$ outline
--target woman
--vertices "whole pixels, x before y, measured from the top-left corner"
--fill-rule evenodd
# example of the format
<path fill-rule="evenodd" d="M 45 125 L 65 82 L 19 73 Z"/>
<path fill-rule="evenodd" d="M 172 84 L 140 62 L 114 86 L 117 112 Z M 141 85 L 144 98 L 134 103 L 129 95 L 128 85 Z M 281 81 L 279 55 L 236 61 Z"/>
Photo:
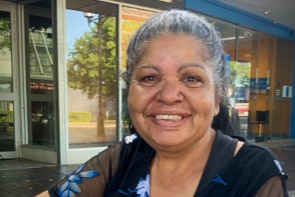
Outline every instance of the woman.
<path fill-rule="evenodd" d="M 71 196 L 141 196 L 161 196 L 177 197 L 206 196 L 246 197 L 253 196 L 287 196 L 285 185 L 285 176 L 276 157 L 266 149 L 251 144 L 241 139 L 236 139 L 223 135 L 219 129 L 225 128 L 218 120 L 228 120 L 228 118 L 218 118 L 219 111 L 224 108 L 226 101 L 227 82 L 225 72 L 224 54 L 221 43 L 214 28 L 204 19 L 187 11 L 175 10 L 161 12 L 149 20 L 139 29 L 131 40 L 127 52 L 128 56 L 126 73 L 125 77 L 128 88 L 128 107 L 132 124 L 131 129 L 133 134 L 89 160 L 74 172 L 40 196 Z"/>

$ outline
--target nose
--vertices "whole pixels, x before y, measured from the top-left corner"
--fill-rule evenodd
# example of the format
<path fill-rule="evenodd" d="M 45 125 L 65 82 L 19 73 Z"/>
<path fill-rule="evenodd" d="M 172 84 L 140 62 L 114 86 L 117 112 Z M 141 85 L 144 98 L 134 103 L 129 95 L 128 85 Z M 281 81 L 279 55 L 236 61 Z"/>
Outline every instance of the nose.
<path fill-rule="evenodd" d="M 183 95 L 181 89 L 181 85 L 177 81 L 175 82 L 163 82 L 163 85 L 162 83 L 161 87 L 157 93 L 156 98 L 158 102 L 160 102 L 164 103 L 168 105 L 171 105 L 175 103 L 180 102 L 183 100 Z"/>

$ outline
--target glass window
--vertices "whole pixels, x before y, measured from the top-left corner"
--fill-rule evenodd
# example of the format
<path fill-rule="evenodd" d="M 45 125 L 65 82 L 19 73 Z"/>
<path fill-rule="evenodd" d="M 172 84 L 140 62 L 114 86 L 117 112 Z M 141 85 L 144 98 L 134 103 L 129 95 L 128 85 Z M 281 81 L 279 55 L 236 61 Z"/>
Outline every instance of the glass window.
<path fill-rule="evenodd" d="M 292 88 L 294 68 L 293 64 L 294 64 L 293 60 L 294 56 L 295 43 L 284 39 L 273 36 L 268 35 L 264 35 L 260 39 L 259 49 L 260 53 L 267 53 L 267 56 L 262 56 L 262 58 L 259 62 L 259 66 L 266 65 L 264 69 L 259 67 L 259 77 L 264 78 L 266 82 L 263 83 L 267 85 L 267 89 L 266 93 L 262 92 L 259 93 L 256 101 L 265 99 L 264 103 L 260 101 L 256 106 L 257 110 L 262 110 L 265 109 L 260 107 L 266 105 L 265 110 L 269 111 L 268 118 L 268 122 L 262 126 L 262 131 L 265 137 L 272 139 L 277 139 L 289 137 L 290 121 L 291 110 L 292 100 Z M 261 79 L 259 82 L 261 83 Z"/>
<path fill-rule="evenodd" d="M 183 7 L 183 0 L 154 0 L 142 1 L 124 0 L 111 0 L 114 1 L 121 3 L 123 2 L 127 4 L 133 4 L 140 7 L 143 7 L 155 9 L 162 9 L 162 10 L 174 8 L 182 9 Z"/>
<path fill-rule="evenodd" d="M 10 16 L 10 12 L 0 11 L 0 60 L 1 64 L 0 69 L 0 94 L 1 92 L 5 93 L 9 93 L 13 91 L 12 69 L 11 42 L 11 31 Z"/>
<path fill-rule="evenodd" d="M 230 80 L 228 96 L 228 101 L 233 110 L 230 114 L 238 114 L 238 121 L 240 126 L 235 129 L 236 133 L 254 141 L 259 142 L 280 138 L 288 138 L 290 121 L 289 119 L 291 106 L 291 95 L 290 93 L 292 81 L 291 75 L 293 68 L 292 64 L 294 51 L 294 43 L 268 34 L 241 27 L 222 21 L 208 17 L 210 21 L 213 21 L 218 32 L 223 42 L 225 51 L 227 54 L 228 65 L 230 74 Z"/>
<path fill-rule="evenodd" d="M 249 139 L 248 125 L 249 103 L 250 77 L 251 79 L 251 61 L 252 53 L 255 52 L 252 45 L 253 41 L 253 35 L 255 32 L 221 21 L 215 21 L 215 26 L 219 34 L 224 45 L 224 49 L 226 53 L 227 64 L 229 72 L 229 78 L 228 99 L 228 103 L 230 107 L 230 115 L 231 121 L 236 121 L 239 123 L 233 123 L 234 129 L 236 133 L 245 137 Z"/>
<path fill-rule="evenodd" d="M 56 143 L 55 116 L 54 104 L 55 86 L 54 88 L 55 80 L 55 66 L 53 57 L 54 47 L 51 11 L 50 0 L 34 3 L 25 7 L 27 20 L 26 29 L 26 36 L 27 40 L 26 45 L 26 58 L 27 80 L 28 116 L 28 143 L 31 144 L 51 147 L 55 147 Z"/>
<path fill-rule="evenodd" d="M 32 109 L 30 121 L 32 125 L 30 144 L 39 145 L 52 145 L 54 142 L 54 137 L 53 116 L 53 102 L 36 101 L 32 101 L 31 104 L 31 109 Z"/>
<path fill-rule="evenodd" d="M 15 151 L 15 141 L 14 122 L 14 105 L 12 101 L 0 101 L 0 152 L 13 151 Z"/>
<path fill-rule="evenodd" d="M 84 1 L 78 5 L 73 1 L 67 1 L 66 22 L 67 49 L 68 61 L 67 65 L 68 85 L 68 117 L 69 147 L 73 148 L 99 146 L 113 142 L 117 140 L 116 123 L 117 119 L 116 110 L 117 72 L 116 74 L 117 66 L 117 9 L 116 5 L 92 1 Z"/>
<path fill-rule="evenodd" d="M 0 94 L 3 98 L 5 93 L 11 93 L 13 89 L 12 81 L 12 72 L 11 49 L 11 39 L 10 12 L 0 11 L 0 60 L 1 64 L 0 69 Z M 14 123 L 13 116 L 14 118 L 13 107 L 13 102 L 5 101 L 1 97 L 0 103 L 0 152 L 7 151 L 15 151 L 14 137 L 15 139 L 14 132 L 14 126 L 13 128 Z"/>
<path fill-rule="evenodd" d="M 16 149 L 15 120 L 15 98 L 17 97 L 16 88 L 13 83 L 15 76 L 13 73 L 15 72 L 15 66 L 14 57 L 18 54 L 16 54 L 14 49 L 16 42 L 15 35 L 15 24 L 10 23 L 14 18 L 14 10 L 9 9 L 6 11 L 0 11 L 0 159 L 7 159 L 15 157 Z M 8 7 L 4 6 L 4 10 Z"/>

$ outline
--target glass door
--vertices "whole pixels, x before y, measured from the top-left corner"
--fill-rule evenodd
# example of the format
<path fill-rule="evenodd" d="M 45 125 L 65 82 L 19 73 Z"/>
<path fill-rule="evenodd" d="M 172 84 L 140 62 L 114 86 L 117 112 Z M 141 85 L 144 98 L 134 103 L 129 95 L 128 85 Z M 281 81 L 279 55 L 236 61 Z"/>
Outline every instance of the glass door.
<path fill-rule="evenodd" d="M 14 58 L 15 54 L 14 49 L 15 40 L 13 34 L 14 36 L 15 23 L 13 23 L 15 14 L 13 14 L 12 6 L 10 4 L 2 3 L 0 1 L 0 66 L 0 159 L 7 159 L 16 157 L 16 143 L 15 115 L 15 111 L 16 105 L 15 99 L 17 98 L 16 91 L 15 79 Z"/>
<path fill-rule="evenodd" d="M 28 110 L 27 114 L 28 120 L 28 144 L 49 147 L 54 149 L 56 144 L 56 137 L 55 122 L 56 124 L 55 114 L 54 91 L 57 89 L 54 87 L 56 76 L 54 79 L 54 74 L 56 67 L 53 56 L 54 50 L 53 51 L 54 43 L 54 36 L 52 31 L 51 0 L 34 1 L 34 2 L 25 6 L 25 14 L 26 22 L 25 26 L 26 36 L 26 58 L 27 102 Z"/>

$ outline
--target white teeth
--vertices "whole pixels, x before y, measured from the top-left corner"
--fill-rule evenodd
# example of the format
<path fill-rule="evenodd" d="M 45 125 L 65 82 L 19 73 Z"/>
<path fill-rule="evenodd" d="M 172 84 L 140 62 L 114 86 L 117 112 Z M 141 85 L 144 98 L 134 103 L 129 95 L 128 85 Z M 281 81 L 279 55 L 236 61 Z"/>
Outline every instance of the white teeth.
<path fill-rule="evenodd" d="M 160 120 L 166 120 L 170 121 L 175 120 L 180 120 L 183 118 L 181 116 L 175 115 L 157 115 L 156 114 L 155 119 Z"/>

